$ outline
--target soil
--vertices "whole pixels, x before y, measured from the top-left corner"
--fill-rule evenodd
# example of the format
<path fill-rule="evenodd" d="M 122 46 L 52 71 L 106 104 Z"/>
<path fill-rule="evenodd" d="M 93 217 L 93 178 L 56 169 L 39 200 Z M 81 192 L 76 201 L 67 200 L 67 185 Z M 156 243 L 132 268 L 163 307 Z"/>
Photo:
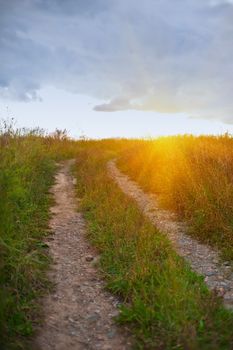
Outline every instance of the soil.
<path fill-rule="evenodd" d="M 56 177 L 56 181 L 51 191 L 54 195 L 55 203 L 51 210 L 53 215 L 49 225 L 52 233 L 48 240 L 49 252 L 53 260 L 49 274 L 49 278 L 55 286 L 49 295 L 43 301 L 44 315 L 44 321 L 37 334 L 34 345 L 36 349 L 47 350 L 77 350 L 81 349 L 122 350 L 130 349 L 132 345 L 130 334 L 124 328 L 117 325 L 114 319 L 118 314 L 119 300 L 106 291 L 104 282 L 96 266 L 99 257 L 87 241 L 85 222 L 81 214 L 78 210 L 78 201 L 75 194 L 75 181 L 71 175 L 70 170 L 74 160 L 62 163 Z"/>

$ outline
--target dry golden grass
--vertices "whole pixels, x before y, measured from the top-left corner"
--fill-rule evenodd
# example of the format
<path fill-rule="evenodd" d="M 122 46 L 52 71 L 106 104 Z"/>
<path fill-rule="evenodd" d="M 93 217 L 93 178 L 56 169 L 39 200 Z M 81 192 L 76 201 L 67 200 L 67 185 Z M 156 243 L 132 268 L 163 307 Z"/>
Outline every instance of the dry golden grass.
<path fill-rule="evenodd" d="M 147 191 L 156 193 L 159 197 L 161 205 L 176 212 L 180 218 L 185 220 L 189 223 L 190 233 L 202 240 L 220 248 L 225 258 L 233 259 L 233 140 L 228 134 L 220 137 L 203 136 L 199 137 L 188 136 L 166 137 L 155 140 L 147 141 L 133 141 L 131 145 L 128 149 L 123 151 L 119 163 L 120 168 L 127 173 L 134 179 Z"/>

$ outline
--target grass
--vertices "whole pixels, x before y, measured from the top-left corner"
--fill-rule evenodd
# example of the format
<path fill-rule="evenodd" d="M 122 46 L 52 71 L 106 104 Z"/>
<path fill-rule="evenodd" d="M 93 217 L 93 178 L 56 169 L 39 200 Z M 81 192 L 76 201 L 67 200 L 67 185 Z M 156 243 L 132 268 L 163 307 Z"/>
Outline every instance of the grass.
<path fill-rule="evenodd" d="M 38 300 L 51 286 L 45 275 L 50 262 L 44 238 L 48 235 L 49 206 L 52 204 L 49 192 L 56 167 L 55 161 L 77 157 L 77 189 L 88 225 L 89 238 L 101 253 L 100 267 L 106 279 L 110 290 L 121 297 L 123 301 L 119 322 L 130 326 L 137 340 L 137 349 L 219 349 L 227 350 L 233 348 L 233 314 L 223 308 L 221 300 L 207 290 L 202 278 L 191 271 L 183 259 L 177 256 L 167 238 L 153 226 L 140 212 L 135 203 L 122 193 L 117 186 L 106 174 L 106 161 L 114 157 L 118 157 L 118 163 L 122 170 L 138 181 L 145 190 L 157 193 L 163 206 L 172 210 L 189 222 L 190 233 L 220 248 L 226 258 L 232 258 L 232 229 L 233 221 L 232 208 L 233 188 L 232 184 L 233 164 L 232 138 L 227 135 L 220 137 L 172 137 L 149 141 L 133 140 L 74 141 L 67 138 L 66 133 L 58 130 L 52 135 L 44 135 L 41 130 L 13 130 L 12 126 L 4 125 L 0 128 L 0 330 L 0 347 L 5 350 L 16 349 L 25 349 L 37 323 L 40 322 L 41 312 Z"/>
<path fill-rule="evenodd" d="M 33 333 L 34 325 L 40 321 L 40 308 L 37 301 L 49 288 L 50 284 L 46 277 L 46 273 L 50 260 L 47 253 L 47 247 L 43 240 L 48 234 L 49 207 L 51 203 L 51 197 L 48 191 L 52 184 L 54 172 L 56 168 L 54 159 L 69 158 L 74 155 L 77 144 L 63 137 L 58 138 L 56 134 L 52 136 L 43 137 L 40 130 L 28 131 L 19 130 L 15 131 L 11 125 L 6 124 L 1 126 L 0 136 L 0 259 L 0 349 L 27 349 L 27 340 Z"/>
<path fill-rule="evenodd" d="M 131 142 L 127 149 L 123 151 L 118 163 L 119 167 L 131 177 L 139 183 L 144 190 L 158 194 L 162 206 L 176 212 L 181 220 L 185 220 L 189 225 L 189 233 L 202 241 L 220 249 L 224 259 L 233 260 L 233 138 L 227 134 L 219 137 L 209 136 L 194 137 L 188 136 L 164 137 L 156 140 Z"/>
<path fill-rule="evenodd" d="M 99 250 L 101 254 L 100 266 L 107 281 L 108 288 L 114 293 L 122 297 L 123 302 L 119 319 L 120 323 L 129 325 L 137 340 L 137 349 L 233 349 L 233 314 L 223 309 L 220 299 L 208 291 L 201 277 L 192 272 L 183 259 L 177 256 L 168 240 L 163 234 L 153 227 L 141 213 L 133 201 L 123 194 L 118 187 L 106 174 L 106 161 L 116 155 L 113 147 L 99 142 L 85 146 L 79 153 L 76 166 L 77 179 L 77 189 L 78 195 L 81 199 L 81 206 L 88 224 L 88 231 L 90 239 Z"/>

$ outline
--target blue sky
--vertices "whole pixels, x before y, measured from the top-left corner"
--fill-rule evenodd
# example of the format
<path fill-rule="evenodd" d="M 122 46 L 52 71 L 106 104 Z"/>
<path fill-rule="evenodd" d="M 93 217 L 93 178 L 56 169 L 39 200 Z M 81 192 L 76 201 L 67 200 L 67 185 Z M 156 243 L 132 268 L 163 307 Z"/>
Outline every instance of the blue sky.
<path fill-rule="evenodd" d="M 40 126 L 52 131 L 55 127 L 70 129 L 72 135 L 78 136 L 82 133 L 92 137 L 124 136 L 135 137 L 183 133 L 221 133 L 226 131 L 233 132 L 233 0 L 146 0 L 142 1 L 130 0 L 20 0 L 0 1 L 0 117 L 5 117 L 6 105 L 18 121 L 19 126 Z"/>

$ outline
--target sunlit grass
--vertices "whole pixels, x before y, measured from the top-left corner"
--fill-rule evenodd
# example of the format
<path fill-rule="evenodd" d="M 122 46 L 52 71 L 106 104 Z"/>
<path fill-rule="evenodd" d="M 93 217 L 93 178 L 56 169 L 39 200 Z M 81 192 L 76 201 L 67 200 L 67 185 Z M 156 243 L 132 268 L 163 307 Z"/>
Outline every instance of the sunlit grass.
<path fill-rule="evenodd" d="M 16 349 L 25 348 L 26 340 L 33 332 L 34 324 L 40 320 L 38 297 L 44 294 L 49 287 L 45 272 L 49 263 L 44 237 L 48 234 L 49 207 L 51 203 L 49 192 L 56 166 L 55 160 L 78 157 L 77 172 L 78 195 L 82 197 L 82 208 L 89 225 L 90 238 L 102 253 L 101 266 L 111 291 L 120 295 L 126 303 L 122 308 L 120 322 L 130 324 L 137 337 L 139 346 L 154 348 L 154 344 L 160 349 L 231 349 L 232 345 L 232 334 L 233 322 L 232 315 L 221 307 L 221 302 L 208 292 L 202 280 L 176 255 L 167 239 L 144 218 L 135 204 L 124 195 L 107 175 L 106 168 L 106 160 L 118 157 L 118 165 L 141 185 L 145 190 L 157 193 L 160 199 L 161 205 L 174 211 L 189 223 L 190 233 L 202 240 L 220 248 L 226 258 L 232 258 L 233 244 L 232 232 L 233 218 L 233 159 L 232 138 L 227 135 L 220 137 L 172 137 L 149 141 L 137 140 L 74 141 L 67 138 L 65 134 L 44 135 L 40 130 L 28 131 L 15 131 L 9 126 L 0 131 L 0 285 L 0 312 L 1 344 L 6 349 Z"/>
<path fill-rule="evenodd" d="M 233 315 L 222 308 L 221 303 L 215 296 L 208 291 L 201 277 L 192 272 L 185 262 L 177 256 L 167 238 L 160 232 L 152 226 L 139 210 L 134 202 L 124 195 L 111 178 L 107 176 L 106 167 L 106 161 L 116 155 L 111 144 L 98 143 L 88 146 L 78 154 L 76 167 L 78 195 L 81 199 L 81 206 L 88 224 L 89 239 L 98 247 L 101 254 L 100 265 L 110 290 L 122 297 L 123 304 L 119 319 L 119 323 L 128 324 L 136 336 L 138 349 L 230 349 L 233 345 Z"/>
<path fill-rule="evenodd" d="M 187 221 L 189 225 L 189 232 L 199 238 L 201 241 L 209 243 L 221 249 L 224 258 L 233 259 L 233 139 L 227 135 L 219 137 L 196 137 L 188 136 L 166 137 L 157 140 L 145 141 L 134 141 L 131 146 L 123 153 L 118 163 L 121 169 L 126 172 L 142 186 L 147 191 L 156 193 L 159 197 L 161 205 L 177 213 L 180 218 Z"/>

